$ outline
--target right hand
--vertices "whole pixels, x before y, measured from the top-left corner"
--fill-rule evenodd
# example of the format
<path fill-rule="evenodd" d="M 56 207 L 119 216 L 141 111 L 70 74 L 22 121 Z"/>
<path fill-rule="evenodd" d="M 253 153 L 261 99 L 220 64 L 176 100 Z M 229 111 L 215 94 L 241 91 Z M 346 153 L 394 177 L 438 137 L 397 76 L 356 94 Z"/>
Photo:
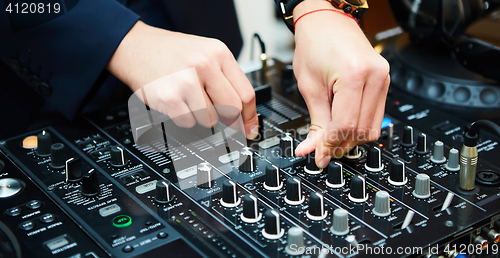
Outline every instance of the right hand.
<path fill-rule="evenodd" d="M 219 121 L 219 117 L 229 119 L 236 114 L 217 109 L 217 105 L 227 105 L 232 106 L 241 113 L 247 138 L 255 138 L 257 134 L 258 120 L 256 111 L 255 94 L 252 86 L 238 65 L 232 54 L 225 44 L 218 40 L 169 31 L 149 26 L 139 20 L 124 38 L 107 65 L 107 69 L 135 92 L 147 85 L 157 84 L 156 80 L 161 83 L 161 78 L 191 68 L 195 68 L 199 83 L 185 83 L 162 85 L 155 85 L 154 94 L 147 94 L 147 104 L 152 108 L 159 111 L 172 118 L 177 125 L 183 127 L 193 127 L 197 122 L 206 127 L 211 127 Z M 217 112 L 210 112 L 210 107 L 216 105 Z M 205 109 L 209 113 L 192 112 Z M 175 117 L 183 117 L 176 121 Z"/>

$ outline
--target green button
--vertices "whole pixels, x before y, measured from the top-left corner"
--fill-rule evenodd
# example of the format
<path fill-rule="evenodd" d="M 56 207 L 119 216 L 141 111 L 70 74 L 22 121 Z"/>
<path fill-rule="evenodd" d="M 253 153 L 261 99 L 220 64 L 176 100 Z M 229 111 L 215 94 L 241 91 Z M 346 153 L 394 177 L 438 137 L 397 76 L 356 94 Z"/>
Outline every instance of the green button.
<path fill-rule="evenodd" d="M 113 221 L 113 226 L 114 226 L 118 228 L 122 228 L 130 226 L 132 224 L 132 220 L 130 216 L 124 215 L 120 215 L 113 218 L 112 223 Z"/>

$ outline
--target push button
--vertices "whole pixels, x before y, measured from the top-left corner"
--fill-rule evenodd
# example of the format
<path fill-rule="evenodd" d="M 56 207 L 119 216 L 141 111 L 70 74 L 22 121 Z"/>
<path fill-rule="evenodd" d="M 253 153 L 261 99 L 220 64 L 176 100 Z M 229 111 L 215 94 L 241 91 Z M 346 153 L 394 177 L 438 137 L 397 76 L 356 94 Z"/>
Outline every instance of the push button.
<path fill-rule="evenodd" d="M 125 252 L 129 252 L 133 251 L 134 248 L 130 245 L 127 245 L 123 247 L 122 251 Z"/>
<path fill-rule="evenodd" d="M 26 208 L 27 208 L 31 210 L 35 210 L 41 207 L 44 204 L 41 201 L 37 200 L 33 200 L 26 204 Z"/>
<path fill-rule="evenodd" d="M 16 207 L 8 209 L 7 209 L 5 213 L 7 216 L 14 217 L 20 215 L 22 211 L 21 210 L 20 208 Z"/>
<path fill-rule="evenodd" d="M 56 216 L 53 214 L 47 214 L 43 215 L 39 220 L 41 220 L 39 221 L 46 224 L 54 222 L 56 220 Z"/>
<path fill-rule="evenodd" d="M 34 223 L 31 221 L 28 221 L 24 222 L 19 225 L 19 229 L 24 230 L 22 231 L 27 231 L 31 230 L 35 227 L 35 223 Z"/>
<path fill-rule="evenodd" d="M 163 239 L 169 236 L 168 235 L 166 232 L 162 231 L 160 231 L 157 235 L 158 238 Z"/>
<path fill-rule="evenodd" d="M 46 246 L 52 251 L 56 249 L 60 248 L 69 244 L 69 242 L 67 238 L 63 236 L 64 237 L 59 237 L 55 239 L 51 240 L 47 242 L 46 241 Z"/>
<path fill-rule="evenodd" d="M 126 215 L 118 215 L 120 216 L 116 216 L 112 221 L 113 225 L 114 226 L 118 228 L 122 228 L 130 226 L 132 224 L 132 220 L 130 216 Z"/>
<path fill-rule="evenodd" d="M 22 186 L 19 180 L 11 178 L 3 178 L 5 179 L 0 179 L 0 198 L 7 198 L 12 196 L 20 192 L 22 188 Z"/>

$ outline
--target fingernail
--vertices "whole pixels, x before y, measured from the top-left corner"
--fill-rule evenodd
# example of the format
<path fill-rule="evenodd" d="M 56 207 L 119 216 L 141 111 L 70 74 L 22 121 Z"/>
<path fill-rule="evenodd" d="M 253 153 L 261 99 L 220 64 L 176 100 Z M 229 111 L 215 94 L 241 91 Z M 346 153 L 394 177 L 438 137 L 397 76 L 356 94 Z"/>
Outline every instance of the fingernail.
<path fill-rule="evenodd" d="M 319 163 L 319 168 L 325 168 L 329 163 L 331 159 L 331 157 L 327 156 L 323 158 L 322 158 Z"/>
<path fill-rule="evenodd" d="M 296 153 L 302 151 L 302 150 L 309 140 L 307 137 L 304 141 L 303 141 L 296 147 L 295 152 Z"/>
<path fill-rule="evenodd" d="M 249 133 L 247 137 L 249 139 L 255 139 L 258 135 L 258 126 L 254 125 L 255 126 L 252 126 Z"/>

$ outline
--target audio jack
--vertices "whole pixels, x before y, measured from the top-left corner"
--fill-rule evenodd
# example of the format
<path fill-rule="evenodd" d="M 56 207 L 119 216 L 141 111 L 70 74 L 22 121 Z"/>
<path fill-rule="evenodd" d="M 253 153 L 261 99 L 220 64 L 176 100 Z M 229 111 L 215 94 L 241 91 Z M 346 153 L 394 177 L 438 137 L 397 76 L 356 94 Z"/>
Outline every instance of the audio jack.
<path fill-rule="evenodd" d="M 459 185 L 461 189 L 466 191 L 470 191 L 474 190 L 475 186 L 476 169 L 477 169 L 478 154 L 477 145 L 479 138 L 477 134 L 480 128 L 488 128 L 500 138 L 500 126 L 499 126 L 492 122 L 487 120 L 480 120 L 473 123 L 470 128 L 469 131 L 464 134 L 464 144 L 461 150 L 460 155 L 460 164 L 459 181 Z"/>

